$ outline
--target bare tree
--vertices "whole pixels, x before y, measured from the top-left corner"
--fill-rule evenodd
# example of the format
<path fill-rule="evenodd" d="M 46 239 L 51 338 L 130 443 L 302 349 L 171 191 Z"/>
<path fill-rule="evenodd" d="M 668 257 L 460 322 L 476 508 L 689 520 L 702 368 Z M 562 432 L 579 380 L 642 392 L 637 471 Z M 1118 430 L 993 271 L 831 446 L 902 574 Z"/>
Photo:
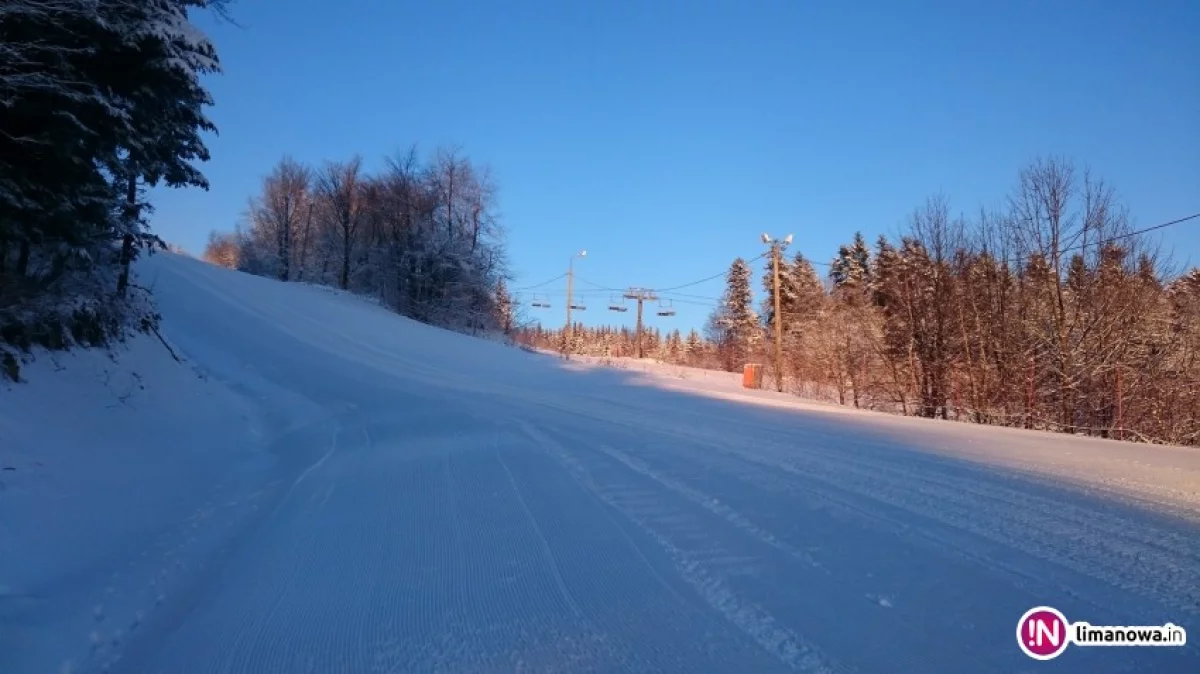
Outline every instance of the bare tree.
<path fill-rule="evenodd" d="M 287 281 L 292 279 L 293 242 L 310 212 L 310 170 L 290 157 L 284 157 L 263 180 L 261 194 L 251 200 L 248 215 L 253 227 L 265 233 L 274 244 L 274 273 L 280 280 Z"/>
<path fill-rule="evenodd" d="M 357 157 L 345 162 L 327 162 L 309 182 L 282 180 L 300 170 L 275 171 L 252 203 L 251 216 L 234 236 L 238 243 L 238 267 L 249 272 L 279 276 L 277 259 L 290 259 L 290 278 L 309 280 L 376 297 L 399 312 L 420 320 L 472 332 L 500 328 L 497 287 L 508 275 L 503 233 L 494 210 L 494 185 L 475 181 L 481 175 L 463 155 L 423 164 L 414 148 L 387 158 L 383 172 L 368 174 Z M 443 225 L 448 216 L 456 221 L 453 230 Z M 447 209 L 445 199 L 451 197 L 458 203 Z M 447 173 L 453 175 L 453 189 L 448 189 Z M 292 255 L 278 254 L 281 246 Z M 295 184 L 294 191 L 280 188 Z M 285 230 L 280 223 L 291 222 Z"/>
<path fill-rule="evenodd" d="M 340 262 L 339 287 L 346 290 L 349 286 L 352 255 L 352 251 L 363 215 L 364 183 L 361 173 L 361 157 L 355 157 L 346 162 L 327 162 L 316 179 L 316 191 L 325 208 L 325 214 L 331 224 L 337 231 L 340 247 Z"/>
<path fill-rule="evenodd" d="M 210 233 L 202 258 L 212 264 L 235 270 L 238 266 L 238 244 L 236 235 L 229 233 L 222 233 L 214 231 Z"/>

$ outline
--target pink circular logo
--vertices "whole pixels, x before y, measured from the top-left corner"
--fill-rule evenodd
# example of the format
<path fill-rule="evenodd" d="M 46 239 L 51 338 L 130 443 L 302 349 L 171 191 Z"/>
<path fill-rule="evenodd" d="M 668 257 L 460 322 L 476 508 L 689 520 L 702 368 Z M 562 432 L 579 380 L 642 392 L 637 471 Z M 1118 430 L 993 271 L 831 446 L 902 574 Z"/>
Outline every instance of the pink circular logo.
<path fill-rule="evenodd" d="M 1070 640 L 1068 635 L 1069 623 L 1061 612 L 1051 607 L 1039 606 L 1029 610 L 1019 620 L 1016 633 L 1017 640 L 1023 652 L 1030 657 L 1039 660 L 1050 660 L 1061 654 L 1066 648 Z"/>

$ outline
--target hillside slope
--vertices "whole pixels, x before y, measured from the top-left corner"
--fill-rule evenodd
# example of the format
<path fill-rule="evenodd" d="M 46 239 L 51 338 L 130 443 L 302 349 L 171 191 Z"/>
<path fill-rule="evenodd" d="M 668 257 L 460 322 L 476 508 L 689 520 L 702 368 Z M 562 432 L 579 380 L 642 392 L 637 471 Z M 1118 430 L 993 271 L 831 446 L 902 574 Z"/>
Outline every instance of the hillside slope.
<path fill-rule="evenodd" d="M 163 334 L 186 362 L 179 365 L 154 337 L 133 340 L 115 364 L 92 352 L 70 356 L 60 373 L 45 358 L 26 373 L 33 383 L 0 391 L 0 468 L 0 481 L 0 671 L 222 672 L 597 671 L 1014 672 L 1034 669 L 1013 641 L 1016 620 L 1028 608 L 1045 603 L 1092 624 L 1200 624 L 1200 452 L 855 413 L 739 391 L 732 385 L 573 363 L 423 326 L 338 291 L 241 275 L 171 254 L 140 262 L 141 283 L 153 287 L 164 317 Z M 1183 649 L 1070 649 L 1048 669 L 1085 672 L 1196 672 L 1200 658 L 1193 644 Z"/>

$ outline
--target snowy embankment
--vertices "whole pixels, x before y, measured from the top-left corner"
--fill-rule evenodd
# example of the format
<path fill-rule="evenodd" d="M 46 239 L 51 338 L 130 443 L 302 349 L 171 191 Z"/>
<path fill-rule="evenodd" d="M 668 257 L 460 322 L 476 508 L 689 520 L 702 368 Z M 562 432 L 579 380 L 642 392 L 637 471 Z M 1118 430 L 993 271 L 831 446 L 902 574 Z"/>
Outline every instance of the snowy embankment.
<path fill-rule="evenodd" d="M 176 361 L 154 336 L 138 336 L 108 355 L 98 350 L 39 354 L 36 362 L 23 366 L 24 383 L 0 388 L 0 672 L 60 671 L 60 663 L 102 661 L 107 652 L 122 649 L 124 640 L 194 571 L 188 565 L 209 556 L 208 546 L 222 538 L 237 517 L 229 503 L 245 486 L 256 484 L 262 472 L 264 456 L 260 418 L 246 400 Z"/>
<path fill-rule="evenodd" d="M 1046 603 L 1093 624 L 1179 624 L 1200 630 L 1200 452 L 863 413 L 738 388 L 736 377 L 640 372 L 548 357 L 416 324 L 344 293 L 241 275 L 169 254 L 140 263 L 141 282 L 154 288 L 164 316 L 163 334 L 187 362 L 179 365 L 154 338 L 134 340 L 114 363 L 92 352 L 25 368 L 31 383 L 0 392 L 0 463 L 17 469 L 0 473 L 0 668 L 1 672 L 411 672 L 596 671 L 1008 672 L 1034 669 L 1013 641 L 1016 619 L 1029 607 Z M 1081 672 L 1196 672 L 1200 658 L 1193 643 L 1184 649 L 1070 649 L 1049 668 Z"/>

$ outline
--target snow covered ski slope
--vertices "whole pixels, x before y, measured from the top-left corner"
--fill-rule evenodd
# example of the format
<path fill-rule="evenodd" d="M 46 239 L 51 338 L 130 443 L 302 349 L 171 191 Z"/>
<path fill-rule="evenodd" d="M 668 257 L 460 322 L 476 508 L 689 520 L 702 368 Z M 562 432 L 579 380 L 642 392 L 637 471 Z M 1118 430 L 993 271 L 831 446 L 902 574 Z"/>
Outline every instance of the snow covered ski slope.
<path fill-rule="evenodd" d="M 359 672 L 1198 672 L 1200 662 L 1200 452 L 830 410 L 664 376 L 574 364 L 422 326 L 339 292 L 241 275 L 168 254 L 140 262 L 141 283 L 153 286 L 164 316 L 164 335 L 189 364 L 162 357 L 152 367 L 188 372 L 128 414 L 182 415 L 176 435 L 162 418 L 117 455 L 127 471 L 159 480 L 137 509 L 128 503 L 137 485 L 91 486 L 89 526 L 61 516 L 51 523 L 68 535 L 99 527 L 114 532 L 73 549 L 31 522 L 75 498 L 60 480 L 0 493 L 0 537 L 0 672 L 245 673 L 249 674 Z M 1036 662 L 1020 652 L 1014 637 L 1019 616 L 1040 604 L 1096 625 L 1183 625 L 1193 641 L 1183 648 L 1070 648 L 1054 661 Z M 0 430 L 20 439 L 22 430 L 3 405 L 37 393 L 0 391 Z M 138 458 L 137 452 L 188 458 L 186 472 Z M 121 438 L 92 430 L 93 452 L 108 452 Z M 205 408 L 169 397 L 202 395 Z"/>

